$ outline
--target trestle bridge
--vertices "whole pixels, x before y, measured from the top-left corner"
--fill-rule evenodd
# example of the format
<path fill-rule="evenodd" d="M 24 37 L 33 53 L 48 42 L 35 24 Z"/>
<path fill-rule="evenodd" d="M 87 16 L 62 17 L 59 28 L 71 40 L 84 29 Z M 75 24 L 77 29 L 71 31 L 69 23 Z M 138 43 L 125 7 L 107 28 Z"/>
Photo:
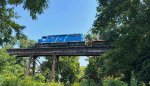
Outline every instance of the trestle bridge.
<path fill-rule="evenodd" d="M 54 80 L 53 79 L 54 69 L 55 71 L 54 67 L 55 69 L 55 64 L 59 64 L 59 56 L 99 56 L 104 53 L 110 50 L 110 47 L 72 47 L 68 48 L 24 48 L 8 49 L 7 51 L 10 55 L 14 55 L 19 58 L 20 57 L 30 57 L 30 59 L 28 61 L 25 74 L 26 77 L 29 73 L 31 63 L 32 65 L 32 73 L 34 77 L 35 73 L 35 69 L 37 60 L 37 57 L 44 56 L 49 56 L 53 57 L 53 63 L 51 68 L 50 81 Z M 41 64 L 39 61 L 38 62 Z"/>

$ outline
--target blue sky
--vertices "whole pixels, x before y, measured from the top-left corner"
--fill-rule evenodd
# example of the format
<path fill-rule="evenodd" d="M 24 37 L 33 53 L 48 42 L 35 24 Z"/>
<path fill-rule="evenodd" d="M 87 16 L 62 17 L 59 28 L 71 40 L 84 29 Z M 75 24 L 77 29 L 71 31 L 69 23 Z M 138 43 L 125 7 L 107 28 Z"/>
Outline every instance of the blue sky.
<path fill-rule="evenodd" d="M 92 27 L 93 22 L 95 18 L 96 12 L 96 8 L 97 4 L 96 0 L 51 0 L 49 6 L 49 8 L 45 10 L 44 14 L 40 15 L 38 15 L 38 20 L 32 20 L 32 18 L 30 16 L 28 11 L 22 9 L 22 7 L 19 7 L 15 8 L 15 9 L 21 17 L 20 19 L 16 20 L 19 23 L 26 26 L 26 29 L 23 31 L 29 38 L 37 41 L 40 38 L 45 35 L 65 34 L 79 33 L 86 34 L 88 30 Z M 83 65 L 87 65 L 87 62 L 85 61 L 85 57 L 82 57 L 80 60 L 81 67 Z"/>

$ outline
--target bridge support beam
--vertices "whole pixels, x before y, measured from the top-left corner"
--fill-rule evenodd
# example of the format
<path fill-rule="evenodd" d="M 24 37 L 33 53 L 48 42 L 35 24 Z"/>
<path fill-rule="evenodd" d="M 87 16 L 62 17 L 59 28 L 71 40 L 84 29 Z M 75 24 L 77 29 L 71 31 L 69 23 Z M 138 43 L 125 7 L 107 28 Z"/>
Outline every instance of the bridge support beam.
<path fill-rule="evenodd" d="M 25 79 L 29 74 L 30 65 L 31 61 L 31 58 L 30 57 L 26 59 L 26 63 L 25 74 Z"/>
<path fill-rule="evenodd" d="M 59 56 L 57 56 L 56 59 L 56 65 L 57 63 L 56 67 L 57 69 L 56 70 L 56 74 L 57 82 L 60 82 L 60 75 L 59 62 Z"/>
<path fill-rule="evenodd" d="M 27 59 L 26 63 L 25 74 L 25 79 L 30 73 L 33 77 L 35 74 L 36 60 L 37 56 L 31 56 Z"/>
<path fill-rule="evenodd" d="M 55 55 L 53 55 L 53 61 L 51 69 L 50 77 L 50 81 L 51 83 L 54 79 L 54 74 L 58 76 L 56 76 L 58 79 L 57 81 L 59 81 L 59 67 L 58 68 L 59 64 L 59 56 Z M 55 73 L 55 67 L 57 66 L 56 71 Z M 57 62 L 57 65 L 56 64 Z M 58 74 L 55 74 L 56 73 Z"/>
<path fill-rule="evenodd" d="M 55 64 L 56 60 L 56 55 L 53 55 L 53 62 L 51 67 L 50 78 L 50 82 L 52 82 L 54 77 Z"/>
<path fill-rule="evenodd" d="M 35 74 L 36 61 L 37 56 L 33 56 L 32 59 L 32 76 L 36 75 Z"/>

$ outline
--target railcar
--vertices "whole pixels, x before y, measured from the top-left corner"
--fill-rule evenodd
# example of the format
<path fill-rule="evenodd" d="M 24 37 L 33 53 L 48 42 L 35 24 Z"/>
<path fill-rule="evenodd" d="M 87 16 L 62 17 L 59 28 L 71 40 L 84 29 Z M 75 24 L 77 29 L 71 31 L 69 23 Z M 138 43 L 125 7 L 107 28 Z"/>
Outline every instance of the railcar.
<path fill-rule="evenodd" d="M 60 35 L 52 35 L 44 36 L 40 39 L 38 41 L 35 46 L 37 47 L 35 48 L 56 48 L 60 47 L 58 48 L 63 47 L 100 47 L 104 46 L 105 42 L 104 40 L 100 40 L 87 42 L 86 41 L 84 38 L 84 35 L 82 34 L 64 34 Z"/>

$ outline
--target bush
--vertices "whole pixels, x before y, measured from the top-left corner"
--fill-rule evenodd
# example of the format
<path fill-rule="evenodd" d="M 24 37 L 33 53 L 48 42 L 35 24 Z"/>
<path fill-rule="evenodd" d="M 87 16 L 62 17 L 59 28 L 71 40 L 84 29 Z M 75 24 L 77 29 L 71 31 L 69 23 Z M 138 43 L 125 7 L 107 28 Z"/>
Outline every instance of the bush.
<path fill-rule="evenodd" d="M 57 83 L 43 83 L 37 80 L 43 80 L 43 78 L 41 78 L 41 75 L 38 75 L 33 78 L 32 77 L 28 77 L 25 79 L 21 79 L 13 75 L 7 74 L 2 75 L 4 76 L 0 76 L 0 86 L 63 86 L 63 84 L 59 83 L 61 84 Z M 35 81 L 36 78 L 37 81 Z"/>
<path fill-rule="evenodd" d="M 4 78 L 1 74 L 0 77 L 0 86 L 3 84 Z"/>
<path fill-rule="evenodd" d="M 36 81 L 41 82 L 45 82 L 45 77 L 41 74 L 37 74 L 32 78 Z"/>
<path fill-rule="evenodd" d="M 5 74 L 4 77 L 4 81 L 2 82 L 2 86 L 18 86 L 20 80 L 19 79 L 18 80 L 16 76 L 12 75 Z"/>
<path fill-rule="evenodd" d="M 109 80 L 104 80 L 103 83 L 104 86 L 129 86 L 127 84 L 122 81 L 118 80 L 111 79 Z"/>
<path fill-rule="evenodd" d="M 80 83 L 74 83 L 73 86 L 81 86 Z"/>
<path fill-rule="evenodd" d="M 86 79 L 82 80 L 82 82 L 80 84 L 80 86 L 97 86 L 97 85 L 94 81 L 93 79 L 88 79 L 90 80 L 87 79 Z"/>

